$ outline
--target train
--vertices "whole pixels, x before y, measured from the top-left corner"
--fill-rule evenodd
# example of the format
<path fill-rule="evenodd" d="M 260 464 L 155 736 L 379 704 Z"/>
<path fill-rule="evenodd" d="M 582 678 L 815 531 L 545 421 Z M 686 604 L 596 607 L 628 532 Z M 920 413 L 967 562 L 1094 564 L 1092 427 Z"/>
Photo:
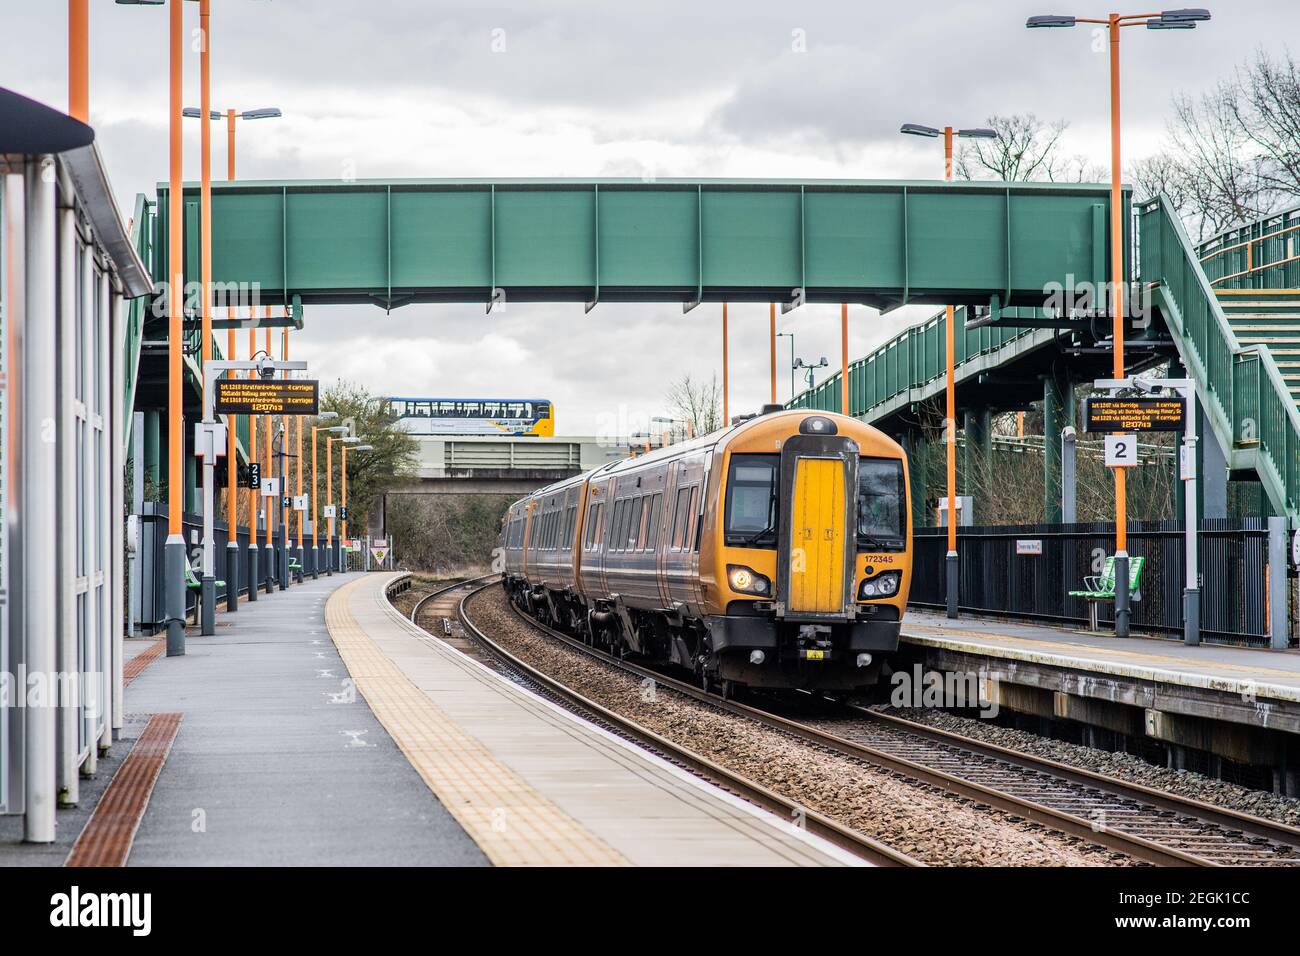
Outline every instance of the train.
<path fill-rule="evenodd" d="M 554 405 L 549 399 L 501 399 L 406 397 L 386 398 L 388 412 L 401 428 L 415 435 L 502 435 L 532 437 L 549 437 L 554 435 Z"/>
<path fill-rule="evenodd" d="M 776 406 L 718 431 L 550 484 L 511 504 L 502 519 L 498 553 L 504 589 L 515 605 L 542 623 L 573 634 L 614 654 L 687 669 L 704 687 L 729 695 L 740 689 L 852 692 L 876 685 L 885 656 L 896 650 L 912 572 L 912 531 L 907 458 L 898 443 L 874 427 L 847 416 Z"/>

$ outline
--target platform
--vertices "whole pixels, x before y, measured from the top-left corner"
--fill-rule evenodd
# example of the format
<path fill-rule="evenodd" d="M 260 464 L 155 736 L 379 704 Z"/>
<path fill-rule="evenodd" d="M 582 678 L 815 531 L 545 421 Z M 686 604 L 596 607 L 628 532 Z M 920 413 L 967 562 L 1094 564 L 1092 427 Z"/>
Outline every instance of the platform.
<path fill-rule="evenodd" d="M 189 632 L 185 657 L 158 656 L 127 686 L 125 707 L 133 715 L 173 712 L 182 714 L 181 725 L 154 788 L 129 855 L 129 865 L 483 865 L 488 861 L 445 809 L 436 801 L 364 704 L 335 702 L 347 699 L 347 674 L 325 628 L 325 603 L 330 594 L 360 574 L 311 579 L 217 616 L 217 635 L 205 638 Z"/>
<path fill-rule="evenodd" d="M 491 861 L 498 864 L 679 865 L 845 865 L 857 859 L 593 725 L 509 681 L 412 624 L 393 608 L 384 594 L 394 574 L 373 573 L 343 586 L 330 600 L 327 613 L 329 631 L 361 695 L 428 785 Z"/>
<path fill-rule="evenodd" d="M 1173 640 L 1145 637 L 1117 638 L 1111 635 L 1036 624 L 964 616 L 954 621 L 939 613 L 909 610 L 903 622 L 898 667 L 920 662 L 937 670 L 980 674 L 983 697 L 1014 711 L 1071 720 L 1205 751 L 1250 764 L 1294 747 L 1294 735 L 1300 732 L 1300 652 L 1206 644 L 1190 647 Z"/>
<path fill-rule="evenodd" d="M 307 581 L 218 615 L 214 637 L 188 630 L 186 655 L 168 658 L 163 638 L 132 638 L 125 643 L 126 725 L 93 778 L 82 782 L 80 807 L 59 811 L 54 844 L 23 844 L 18 818 L 0 818 L 0 865 L 481 865 L 855 865 L 860 860 L 536 696 L 410 624 L 385 598 L 391 573 L 350 574 Z"/>

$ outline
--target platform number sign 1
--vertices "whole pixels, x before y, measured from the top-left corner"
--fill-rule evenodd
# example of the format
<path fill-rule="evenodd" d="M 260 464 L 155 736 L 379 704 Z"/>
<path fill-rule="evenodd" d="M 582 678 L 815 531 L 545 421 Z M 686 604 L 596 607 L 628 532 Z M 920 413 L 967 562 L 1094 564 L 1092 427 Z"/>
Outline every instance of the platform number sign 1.
<path fill-rule="evenodd" d="M 1125 434 L 1106 434 L 1105 439 L 1105 465 L 1112 468 L 1133 467 L 1137 465 L 1137 443 L 1135 435 Z"/>

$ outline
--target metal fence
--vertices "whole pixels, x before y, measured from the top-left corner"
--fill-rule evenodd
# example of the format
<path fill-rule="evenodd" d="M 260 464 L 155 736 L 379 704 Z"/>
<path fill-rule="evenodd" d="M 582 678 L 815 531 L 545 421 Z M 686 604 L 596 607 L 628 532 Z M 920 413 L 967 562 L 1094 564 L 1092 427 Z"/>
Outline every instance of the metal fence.
<path fill-rule="evenodd" d="M 167 507 L 165 503 L 145 502 L 140 517 L 141 572 L 139 582 L 137 627 L 151 634 L 161 629 L 165 621 L 164 552 L 168 529 Z M 239 526 L 235 532 L 238 549 L 238 581 L 232 582 L 229 575 L 227 525 L 219 519 L 214 519 L 214 577 L 227 583 L 215 589 L 218 609 L 225 605 L 228 587 L 235 586 L 239 595 L 249 594 L 248 527 Z M 197 577 L 201 576 L 202 536 L 203 523 L 201 515 L 188 513 L 183 516 L 183 533 L 190 565 Z M 312 546 L 308 537 L 304 540 L 303 573 L 308 576 L 314 571 Z M 197 591 L 187 588 L 186 611 L 188 617 L 194 613 L 197 602 Z M 264 550 L 259 554 L 259 585 L 266 579 L 267 568 Z M 326 565 L 326 539 L 321 540 L 320 572 L 324 572 Z M 296 534 L 289 541 L 290 555 L 296 557 Z M 264 531 L 259 536 L 259 548 L 264 548 Z"/>
<path fill-rule="evenodd" d="M 1085 576 L 1100 575 L 1106 557 L 1114 552 L 1114 524 L 1105 523 L 969 527 L 959 529 L 958 549 L 960 557 L 959 606 L 966 611 L 1064 624 L 1087 624 L 1087 601 L 1067 596 L 1070 590 L 1083 589 Z M 1202 639 L 1207 642 L 1267 647 L 1270 641 L 1268 594 L 1268 535 L 1267 518 L 1205 519 L 1200 526 L 1201 617 Z M 1131 523 L 1128 538 L 1129 555 L 1146 557 L 1140 583 L 1140 599 L 1132 604 L 1132 629 L 1165 634 L 1181 633 L 1184 578 L 1184 541 L 1182 521 Z M 946 529 L 928 526 L 914 531 L 915 561 L 909 603 L 921 607 L 944 607 Z M 1101 620 L 1113 624 L 1113 604 L 1103 602 Z"/>

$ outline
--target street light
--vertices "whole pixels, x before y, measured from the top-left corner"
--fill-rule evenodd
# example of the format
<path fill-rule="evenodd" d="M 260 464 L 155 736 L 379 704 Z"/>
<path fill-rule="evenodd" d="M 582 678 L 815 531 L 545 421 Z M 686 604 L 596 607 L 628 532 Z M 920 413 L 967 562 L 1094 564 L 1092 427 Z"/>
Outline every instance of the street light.
<path fill-rule="evenodd" d="M 325 430 L 333 431 L 338 430 L 346 431 L 346 426 L 318 426 L 311 427 L 312 459 L 311 485 L 312 525 L 313 556 L 312 569 L 313 579 L 318 578 L 319 572 L 318 527 L 317 462 L 317 442 L 316 435 L 318 431 Z M 338 413 L 333 411 L 322 411 L 316 416 L 318 421 L 331 421 L 338 418 Z"/>
<path fill-rule="evenodd" d="M 204 296 L 202 306 L 202 345 L 204 362 L 210 357 L 211 327 L 211 127 L 206 122 L 202 128 L 201 145 L 202 167 L 201 196 L 201 252 Z M 237 500 L 233 466 L 236 454 L 235 416 L 227 415 L 229 430 L 227 454 L 229 471 L 228 484 L 230 511 L 227 548 L 228 562 L 227 578 L 238 581 L 238 549 L 235 524 L 235 504 Z M 208 0 L 203 0 L 200 11 L 203 46 L 201 52 L 201 108 L 184 107 L 181 112 L 185 118 L 199 118 L 206 113 L 210 120 L 219 120 L 223 113 L 210 108 L 210 32 L 208 24 Z M 235 179 L 234 111 L 228 111 L 227 175 L 229 180 Z M 244 111 L 242 118 L 251 119 L 280 114 L 278 108 Z M 233 359 L 236 345 L 235 331 L 233 327 L 227 331 L 227 357 Z M 238 609 L 237 586 L 228 589 L 227 610 L 232 612 Z M 256 428 L 250 415 L 250 437 Z M 251 522 L 256 532 L 255 511 Z M 250 590 L 250 599 L 255 599 L 255 592 Z M 250 463 L 254 457 L 250 448 Z M 250 559 L 256 556 L 250 551 Z"/>
<path fill-rule="evenodd" d="M 250 120 L 279 118 L 284 115 L 279 108 L 267 107 L 249 110 L 239 111 L 230 108 L 224 111 L 208 109 L 209 120 L 219 120 L 224 116 L 227 122 L 227 148 L 228 180 L 235 180 L 235 119 Z M 204 112 L 198 107 L 185 107 L 182 111 L 183 116 L 190 118 L 200 118 Z"/>
<path fill-rule="evenodd" d="M 346 437 L 327 437 L 327 492 L 326 497 L 328 506 L 333 508 L 332 485 L 332 446 L 334 442 L 353 443 L 360 440 L 346 434 L 351 430 L 349 426 L 341 425 L 324 429 Z M 335 516 L 331 514 L 328 518 L 327 545 L 327 553 L 334 554 L 332 542 L 334 538 Z M 327 558 L 326 566 L 327 574 L 332 574 L 333 568 L 333 558 Z"/>
<path fill-rule="evenodd" d="M 805 369 L 807 376 L 808 389 L 811 390 L 814 384 L 814 370 L 828 366 L 828 359 L 824 356 L 815 364 L 806 363 L 801 359 L 796 360 L 793 367 Z"/>
<path fill-rule="evenodd" d="M 348 570 L 343 566 L 344 542 L 347 537 L 347 519 L 346 515 L 347 503 L 347 453 L 350 445 L 359 447 L 360 437 L 350 435 L 337 440 L 341 443 L 341 491 L 340 512 L 339 559 L 340 572 Z"/>
<path fill-rule="evenodd" d="M 1183 8 L 1152 14 L 1126 15 L 1111 13 L 1105 19 L 1052 15 L 1029 17 L 1026 23 L 1027 28 L 1064 28 L 1086 23 L 1105 25 L 1108 29 L 1110 45 L 1111 172 L 1110 216 L 1111 232 L 1111 289 L 1113 320 L 1113 379 L 1125 379 L 1124 342 L 1124 297 L 1120 291 L 1124 284 L 1124 240 L 1121 181 L 1120 72 L 1119 46 L 1121 28 L 1142 25 L 1150 29 L 1193 29 L 1197 23 L 1211 20 L 1210 12 L 1203 8 Z M 1117 637 L 1128 638 L 1130 626 L 1129 557 L 1127 551 L 1126 473 L 1123 467 L 1115 467 L 1114 472 L 1116 502 L 1115 605 L 1115 632 Z"/>
<path fill-rule="evenodd" d="M 951 620 L 958 617 L 959 589 L 959 566 L 956 525 L 956 413 L 955 390 L 955 311 L 951 304 L 945 309 L 945 349 L 946 353 L 945 414 L 947 524 L 947 552 L 945 561 L 946 613 Z M 934 138 L 942 135 L 944 140 L 945 166 L 945 181 L 952 181 L 953 136 L 977 139 L 998 139 L 996 131 L 986 128 L 955 129 L 950 126 L 938 128 L 909 123 L 902 125 L 899 133 Z"/>

